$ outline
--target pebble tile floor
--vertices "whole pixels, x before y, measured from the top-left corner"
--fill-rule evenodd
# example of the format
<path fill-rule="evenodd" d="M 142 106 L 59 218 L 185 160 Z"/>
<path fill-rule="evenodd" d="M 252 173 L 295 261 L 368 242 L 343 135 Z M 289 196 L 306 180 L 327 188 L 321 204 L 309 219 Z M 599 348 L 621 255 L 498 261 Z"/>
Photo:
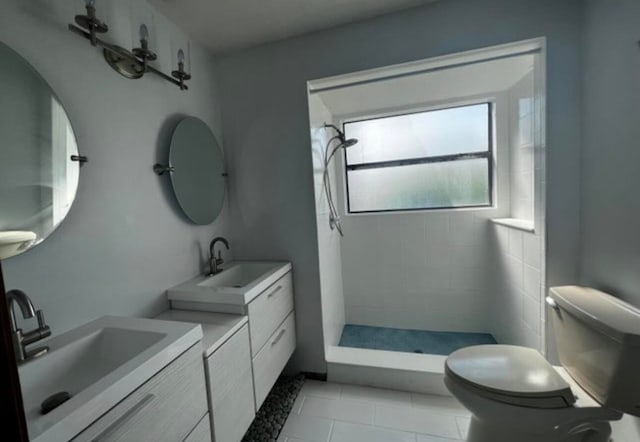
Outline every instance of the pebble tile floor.
<path fill-rule="evenodd" d="M 465 441 L 470 419 L 469 413 L 452 397 L 419 394 L 351 385 L 306 380 L 294 403 L 291 411 L 277 441 L 282 442 L 452 442 Z"/>

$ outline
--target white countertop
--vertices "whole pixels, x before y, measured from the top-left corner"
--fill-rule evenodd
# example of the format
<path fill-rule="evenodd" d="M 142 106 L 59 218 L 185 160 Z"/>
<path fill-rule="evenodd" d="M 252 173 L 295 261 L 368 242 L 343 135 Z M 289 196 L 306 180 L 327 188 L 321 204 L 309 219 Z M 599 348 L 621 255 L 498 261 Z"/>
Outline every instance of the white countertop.
<path fill-rule="evenodd" d="M 203 338 L 202 342 L 204 357 L 208 357 L 214 352 L 241 328 L 248 323 L 248 318 L 245 316 L 230 314 L 181 310 L 168 310 L 155 317 L 157 319 L 184 322 L 196 324 L 201 324 L 203 332 Z"/>
<path fill-rule="evenodd" d="M 171 301 L 211 304 L 224 304 L 238 306 L 245 306 L 266 289 L 292 270 L 291 262 L 261 261 L 234 261 L 224 266 L 220 274 L 213 276 L 201 275 L 172 288 L 167 291 L 167 297 Z M 224 275 L 225 270 L 238 266 L 243 265 L 264 265 L 270 267 L 264 273 L 251 282 L 241 287 L 213 287 L 205 285 L 207 280 Z"/>

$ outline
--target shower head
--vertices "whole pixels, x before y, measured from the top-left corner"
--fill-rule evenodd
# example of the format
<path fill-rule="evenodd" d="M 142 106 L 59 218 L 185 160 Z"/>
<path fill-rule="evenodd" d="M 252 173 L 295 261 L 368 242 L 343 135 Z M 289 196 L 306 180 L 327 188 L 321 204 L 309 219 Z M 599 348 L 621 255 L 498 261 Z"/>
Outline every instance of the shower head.
<path fill-rule="evenodd" d="M 353 138 L 349 139 L 343 140 L 341 144 L 344 149 L 345 147 L 345 149 L 353 146 L 357 144 L 358 143 L 358 139 Z"/>
<path fill-rule="evenodd" d="M 329 124 L 325 123 L 324 126 L 326 128 L 330 128 L 334 129 L 337 133 L 338 138 L 340 141 L 340 147 L 345 148 L 345 149 L 353 146 L 358 143 L 358 140 L 354 138 L 350 139 L 346 139 L 345 135 L 339 128 L 332 124 Z"/>

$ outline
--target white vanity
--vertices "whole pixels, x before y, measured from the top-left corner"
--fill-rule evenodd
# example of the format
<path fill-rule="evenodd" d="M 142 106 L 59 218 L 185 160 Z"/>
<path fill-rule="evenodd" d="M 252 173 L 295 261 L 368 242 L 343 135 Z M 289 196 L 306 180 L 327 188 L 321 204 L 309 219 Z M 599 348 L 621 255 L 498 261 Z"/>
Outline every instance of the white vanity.
<path fill-rule="evenodd" d="M 209 402 L 209 409 L 214 440 L 218 442 L 239 442 L 251 423 L 256 412 L 260 407 L 294 351 L 296 345 L 293 283 L 290 263 L 276 262 L 234 262 L 225 267 L 221 273 L 213 276 L 201 276 L 168 290 L 168 296 L 172 309 L 159 315 L 157 319 L 191 322 L 201 324 L 203 329 L 203 352 Z"/>
<path fill-rule="evenodd" d="M 294 351 L 296 343 L 291 263 L 232 263 L 218 275 L 197 278 L 167 292 L 173 308 L 152 319 L 104 317 L 42 342 L 49 349 L 44 356 L 20 364 L 19 371 L 30 440 L 36 441 L 141 441 L 146 440 L 174 442 L 239 442 Z M 42 414 L 42 403 L 55 403 L 46 414 Z"/>
<path fill-rule="evenodd" d="M 153 440 L 182 441 L 209 440 L 192 438 L 203 419 L 208 425 L 204 373 L 201 358 L 201 345 L 202 331 L 199 325 L 135 318 L 107 317 L 96 320 L 43 342 L 48 348 L 47 355 L 23 363 L 19 368 L 20 378 L 30 441 L 130 441 Z M 60 392 L 68 393 L 71 397 L 45 414 L 41 414 L 41 404 L 48 398 Z"/>

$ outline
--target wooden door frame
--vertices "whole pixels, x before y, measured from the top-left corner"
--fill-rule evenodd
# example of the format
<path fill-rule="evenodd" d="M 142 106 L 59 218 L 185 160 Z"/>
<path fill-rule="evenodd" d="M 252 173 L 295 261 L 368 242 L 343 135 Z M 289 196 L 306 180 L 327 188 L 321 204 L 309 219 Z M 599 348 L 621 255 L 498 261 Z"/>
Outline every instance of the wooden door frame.
<path fill-rule="evenodd" d="M 21 442 L 28 442 L 28 435 L 17 365 L 15 358 L 11 333 L 9 323 L 9 312 L 2 270 L 2 263 L 0 259 L 0 294 L 2 298 L 0 301 L 0 398 L 2 398 L 2 408 L 7 414 L 3 420 L 6 426 L 3 430 L 3 434 L 6 440 Z"/>

